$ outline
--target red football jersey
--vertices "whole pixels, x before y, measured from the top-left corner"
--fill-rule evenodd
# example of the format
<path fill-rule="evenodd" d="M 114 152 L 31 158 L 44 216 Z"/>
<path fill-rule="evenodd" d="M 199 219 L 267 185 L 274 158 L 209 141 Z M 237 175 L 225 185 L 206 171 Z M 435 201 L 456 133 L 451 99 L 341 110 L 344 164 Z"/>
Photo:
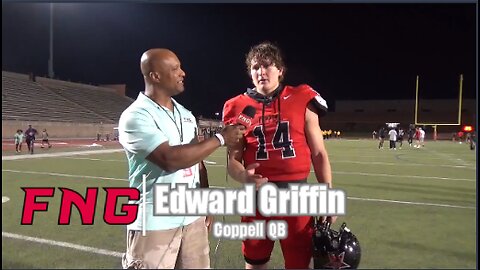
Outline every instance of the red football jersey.
<path fill-rule="evenodd" d="M 285 86 L 278 96 L 264 107 L 263 103 L 246 94 L 239 95 L 227 101 L 224 106 L 223 113 L 223 120 L 225 124 L 235 124 L 238 117 L 246 106 L 253 106 L 256 110 L 251 126 L 247 128 L 245 135 L 247 144 L 244 152 L 243 159 L 245 167 L 257 161 L 260 165 L 255 172 L 275 181 L 288 181 L 306 179 L 309 175 L 311 163 L 311 155 L 305 135 L 305 114 L 308 103 L 316 97 L 320 104 L 326 106 L 325 102 L 316 91 L 306 84 L 295 87 L 291 86 Z"/>

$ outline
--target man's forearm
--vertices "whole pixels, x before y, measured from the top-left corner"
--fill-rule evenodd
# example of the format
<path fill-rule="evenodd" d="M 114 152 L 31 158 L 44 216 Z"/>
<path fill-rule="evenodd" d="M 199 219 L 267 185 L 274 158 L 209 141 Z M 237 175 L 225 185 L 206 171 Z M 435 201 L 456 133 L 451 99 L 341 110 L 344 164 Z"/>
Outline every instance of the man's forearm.
<path fill-rule="evenodd" d="M 215 138 L 211 138 L 198 143 L 194 143 L 183 145 L 171 146 L 165 145 L 161 145 L 150 154 L 147 157 L 148 160 L 156 164 L 161 168 L 167 171 L 175 171 L 193 166 L 203 160 L 217 149 L 220 145 L 220 141 Z"/>
<path fill-rule="evenodd" d="M 312 158 L 312 161 L 315 173 L 316 178 L 319 183 L 323 183 L 328 184 L 329 188 L 332 188 L 332 175 L 330 163 L 328 157 L 329 156 L 324 156 L 320 154 Z"/>
<path fill-rule="evenodd" d="M 172 166 L 178 169 L 181 169 L 193 166 L 203 160 L 216 150 L 220 145 L 219 139 L 214 138 L 210 138 L 199 143 L 175 146 L 172 147 L 172 150 L 169 154 L 168 163 Z"/>

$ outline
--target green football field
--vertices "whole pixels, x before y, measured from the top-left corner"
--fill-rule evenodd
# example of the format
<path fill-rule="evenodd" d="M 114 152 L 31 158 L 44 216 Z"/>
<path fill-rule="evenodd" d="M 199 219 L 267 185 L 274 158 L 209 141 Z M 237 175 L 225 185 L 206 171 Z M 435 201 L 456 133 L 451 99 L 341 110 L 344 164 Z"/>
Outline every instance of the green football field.
<path fill-rule="evenodd" d="M 377 140 L 350 140 L 342 139 L 325 141 L 331 161 L 335 188 L 343 189 L 348 196 L 345 216 L 340 217 L 334 226 L 336 230 L 344 220 L 358 238 L 362 249 L 362 257 L 359 268 L 399 269 L 412 268 L 449 268 L 474 269 L 476 265 L 476 155 L 465 145 L 448 141 L 426 142 L 426 147 L 420 149 L 412 148 L 407 145 L 395 151 L 387 149 L 377 150 Z M 59 206 L 61 191 L 56 189 L 54 198 L 40 198 L 39 201 L 49 201 L 48 212 L 35 212 L 32 226 L 20 225 L 24 200 L 23 187 L 66 187 L 85 195 L 86 187 L 128 187 L 126 156 L 121 152 L 77 155 L 73 152 L 65 156 L 48 156 L 26 159 L 8 160 L 8 153 L 2 153 L 2 268 L 121 268 L 121 254 L 125 248 L 125 226 L 107 225 L 103 220 L 105 192 L 100 188 L 94 225 L 82 225 L 76 207 L 74 207 L 71 225 L 58 225 Z M 219 240 L 212 237 L 210 241 L 212 268 L 244 268 L 240 241 L 222 239 L 215 250 Z M 207 158 L 210 186 L 240 187 L 231 179 L 225 179 L 225 149 L 220 149 Z M 283 259 L 277 242 L 272 259 L 270 268 L 283 268 Z M 233 216 L 224 219 L 229 222 L 239 222 L 239 217 Z M 312 171 L 309 181 L 314 182 L 314 175 Z M 220 215 L 217 220 L 224 221 Z"/>

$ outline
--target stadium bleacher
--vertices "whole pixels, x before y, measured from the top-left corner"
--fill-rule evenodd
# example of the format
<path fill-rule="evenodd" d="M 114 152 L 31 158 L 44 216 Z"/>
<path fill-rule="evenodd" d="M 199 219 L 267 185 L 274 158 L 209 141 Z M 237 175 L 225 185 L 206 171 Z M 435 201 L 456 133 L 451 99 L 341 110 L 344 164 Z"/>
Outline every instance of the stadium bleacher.
<path fill-rule="evenodd" d="M 107 123 L 116 123 L 118 120 L 123 110 L 134 101 L 130 98 L 118 95 L 115 92 L 105 88 L 38 77 L 33 82 L 28 75 L 2 71 L 2 120 L 48 121 L 61 122 L 96 123 L 100 122 Z"/>

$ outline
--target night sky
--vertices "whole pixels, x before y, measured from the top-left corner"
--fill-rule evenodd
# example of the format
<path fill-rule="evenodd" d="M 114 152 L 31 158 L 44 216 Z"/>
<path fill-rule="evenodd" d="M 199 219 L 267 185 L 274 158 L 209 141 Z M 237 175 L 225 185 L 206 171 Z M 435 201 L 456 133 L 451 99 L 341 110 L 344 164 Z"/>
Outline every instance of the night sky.
<path fill-rule="evenodd" d="M 252 87 L 244 62 L 245 55 L 251 46 L 266 40 L 276 43 L 284 52 L 287 68 L 285 83 L 293 85 L 307 83 L 317 90 L 333 105 L 335 100 L 354 99 L 415 99 L 415 77 L 420 74 L 420 98 L 458 98 L 459 75 L 464 74 L 464 98 L 476 98 L 476 3 L 450 4 L 325 4 L 172 4 L 150 3 L 55 3 L 54 8 L 54 71 L 57 79 L 94 84 L 127 84 L 127 95 L 134 98 L 144 87 L 139 67 L 140 56 L 147 49 L 157 47 L 169 48 L 179 56 L 186 74 L 186 91 L 176 98 L 197 116 L 213 117 L 215 112 L 221 111 L 225 100 L 243 92 L 248 87 Z M 49 44 L 49 3 L 8 3 L 2 2 L 2 70 L 46 76 L 48 72 Z"/>

